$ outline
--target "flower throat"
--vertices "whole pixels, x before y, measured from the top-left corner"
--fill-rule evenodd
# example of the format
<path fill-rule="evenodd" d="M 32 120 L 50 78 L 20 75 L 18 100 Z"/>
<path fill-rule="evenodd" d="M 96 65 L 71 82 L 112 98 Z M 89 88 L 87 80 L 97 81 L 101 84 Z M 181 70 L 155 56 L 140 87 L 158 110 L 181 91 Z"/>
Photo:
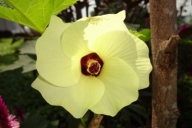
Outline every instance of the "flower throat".
<path fill-rule="evenodd" d="M 81 70 L 82 74 L 86 75 L 87 76 L 98 76 L 100 73 L 104 63 L 103 62 L 101 58 L 95 53 L 91 53 L 82 57 L 80 62 L 81 64 Z"/>

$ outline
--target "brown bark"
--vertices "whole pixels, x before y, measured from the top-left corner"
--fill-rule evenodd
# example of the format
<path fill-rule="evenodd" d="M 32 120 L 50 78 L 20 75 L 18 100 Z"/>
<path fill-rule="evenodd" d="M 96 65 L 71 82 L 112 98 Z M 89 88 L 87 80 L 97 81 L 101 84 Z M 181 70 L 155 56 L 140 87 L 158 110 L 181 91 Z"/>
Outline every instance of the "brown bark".
<path fill-rule="evenodd" d="M 176 33 L 177 26 L 176 21 L 176 0 L 150 0 L 150 22 L 151 26 L 152 58 L 153 69 L 152 76 L 152 128 L 176 128 L 176 124 L 179 113 L 177 107 L 177 45 L 179 40 L 179 36 Z"/>

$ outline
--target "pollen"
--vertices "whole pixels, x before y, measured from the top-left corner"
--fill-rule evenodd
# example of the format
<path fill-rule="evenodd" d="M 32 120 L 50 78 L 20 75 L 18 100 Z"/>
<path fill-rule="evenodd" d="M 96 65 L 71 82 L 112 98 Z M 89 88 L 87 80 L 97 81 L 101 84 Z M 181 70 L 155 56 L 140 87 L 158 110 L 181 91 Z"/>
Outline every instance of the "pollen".
<path fill-rule="evenodd" d="M 100 72 L 101 66 L 99 62 L 95 60 L 90 59 L 87 63 L 87 72 L 88 72 L 92 75 L 96 75 Z"/>

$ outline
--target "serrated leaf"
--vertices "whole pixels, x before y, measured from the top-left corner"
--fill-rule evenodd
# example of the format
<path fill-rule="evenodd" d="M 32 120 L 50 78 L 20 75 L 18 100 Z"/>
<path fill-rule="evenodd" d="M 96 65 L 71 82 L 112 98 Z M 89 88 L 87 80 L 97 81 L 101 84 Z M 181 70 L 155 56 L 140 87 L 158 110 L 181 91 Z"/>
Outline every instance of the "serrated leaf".
<path fill-rule="evenodd" d="M 12 44 L 13 39 L 11 38 L 4 38 L 0 39 L 0 54 L 1 56 L 11 54 L 13 53 L 23 44 L 24 40 L 25 39 L 21 39 L 13 43 Z"/>
<path fill-rule="evenodd" d="M 19 59 L 12 64 L 3 66 L 0 66 L 0 72 L 3 72 L 16 69 L 22 67 L 23 67 L 23 73 L 37 69 L 35 67 L 35 61 L 32 59 L 27 55 L 19 55 Z"/>
<path fill-rule="evenodd" d="M 44 31 L 49 22 L 51 15 L 56 15 L 61 11 L 65 9 L 76 2 L 77 0 L 35 0 L 25 0 L 27 1 L 21 0 L 6 0 L 6 3 L 12 7 L 13 8 L 9 8 L 2 6 L 0 6 L 0 17 L 5 19 L 10 20 L 29 27 L 41 33 Z"/>
<path fill-rule="evenodd" d="M 35 48 L 36 40 L 29 40 L 31 41 L 26 41 L 19 49 L 20 53 L 23 54 L 36 54 Z"/>

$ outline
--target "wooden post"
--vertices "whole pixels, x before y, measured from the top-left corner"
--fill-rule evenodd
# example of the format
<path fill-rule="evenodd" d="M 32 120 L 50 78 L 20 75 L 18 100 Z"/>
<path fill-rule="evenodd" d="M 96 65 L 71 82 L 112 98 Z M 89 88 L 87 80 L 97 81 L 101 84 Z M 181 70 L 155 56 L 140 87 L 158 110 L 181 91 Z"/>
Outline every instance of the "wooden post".
<path fill-rule="evenodd" d="M 177 28 L 176 17 L 176 0 L 150 0 L 150 24 L 151 30 L 152 62 L 153 66 L 152 77 L 152 128 L 176 128 L 176 124 L 179 113 L 177 107 L 177 48 L 179 37 L 176 32 Z"/>

